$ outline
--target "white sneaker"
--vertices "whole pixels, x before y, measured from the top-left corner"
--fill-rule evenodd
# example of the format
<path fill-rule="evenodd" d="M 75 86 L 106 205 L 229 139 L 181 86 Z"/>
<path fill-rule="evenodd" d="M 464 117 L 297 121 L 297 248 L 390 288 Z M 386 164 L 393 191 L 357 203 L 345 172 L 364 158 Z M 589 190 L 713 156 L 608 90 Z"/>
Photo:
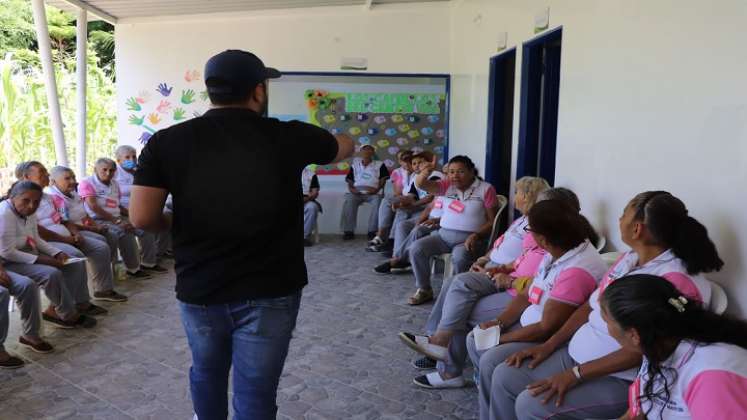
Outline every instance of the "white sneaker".
<path fill-rule="evenodd" d="M 444 380 L 438 372 L 431 372 L 429 374 L 417 377 L 413 381 L 413 383 L 421 387 L 429 389 L 437 389 L 460 388 L 467 386 L 463 376 Z"/>
<path fill-rule="evenodd" d="M 428 336 L 416 335 L 402 331 L 399 335 L 400 339 L 409 347 L 417 352 L 418 352 L 434 359 L 443 361 L 447 360 L 448 354 L 448 348 L 443 346 L 435 345 L 428 342 Z"/>
<path fill-rule="evenodd" d="M 373 239 L 368 242 L 368 246 L 376 246 L 381 245 L 385 242 L 379 236 L 375 236 Z"/>

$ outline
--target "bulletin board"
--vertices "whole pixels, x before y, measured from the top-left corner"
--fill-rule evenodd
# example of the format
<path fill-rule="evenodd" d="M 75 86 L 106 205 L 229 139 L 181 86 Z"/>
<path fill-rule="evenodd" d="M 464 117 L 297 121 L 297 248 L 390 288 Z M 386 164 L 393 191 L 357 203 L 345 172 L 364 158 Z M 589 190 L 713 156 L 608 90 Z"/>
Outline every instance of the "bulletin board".
<path fill-rule="evenodd" d="M 390 169 L 397 166 L 396 155 L 401 150 L 421 151 L 428 150 L 436 154 L 442 164 L 448 157 L 449 75 L 416 75 L 335 73 L 283 72 L 283 77 L 271 81 L 269 88 L 269 116 L 284 120 L 299 120 L 319 126 L 334 134 L 345 133 L 354 139 L 357 151 L 364 145 L 372 145 L 376 150 L 376 158 L 384 162 Z M 317 175 L 337 175 L 346 173 L 349 168 L 349 160 L 335 164 L 315 167 Z"/>

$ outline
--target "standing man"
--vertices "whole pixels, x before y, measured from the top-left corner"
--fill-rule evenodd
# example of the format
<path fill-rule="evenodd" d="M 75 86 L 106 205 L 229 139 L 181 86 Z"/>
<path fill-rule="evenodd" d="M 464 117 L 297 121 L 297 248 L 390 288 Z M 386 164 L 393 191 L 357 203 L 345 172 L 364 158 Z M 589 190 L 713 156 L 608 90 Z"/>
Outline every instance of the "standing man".
<path fill-rule="evenodd" d="M 160 131 L 153 136 L 141 153 L 130 202 L 130 218 L 135 227 L 156 231 L 172 228 L 177 277 L 176 292 L 193 360 L 190 376 L 191 390 L 195 412 L 200 420 L 226 419 L 227 415 L 227 392 L 229 370 L 233 364 L 233 408 L 237 420 L 275 419 L 276 413 L 276 391 L 300 304 L 301 290 L 307 283 L 303 246 L 303 202 L 299 180 L 303 168 L 309 164 L 328 164 L 351 156 L 355 147 L 348 136 L 334 136 L 321 128 L 297 121 L 285 122 L 263 117 L 268 107 L 268 79 L 280 77 L 279 71 L 267 67 L 253 54 L 238 50 L 228 50 L 209 59 L 204 72 L 207 91 L 213 107 L 202 116 Z M 173 219 L 162 211 L 168 193 L 173 195 Z"/>

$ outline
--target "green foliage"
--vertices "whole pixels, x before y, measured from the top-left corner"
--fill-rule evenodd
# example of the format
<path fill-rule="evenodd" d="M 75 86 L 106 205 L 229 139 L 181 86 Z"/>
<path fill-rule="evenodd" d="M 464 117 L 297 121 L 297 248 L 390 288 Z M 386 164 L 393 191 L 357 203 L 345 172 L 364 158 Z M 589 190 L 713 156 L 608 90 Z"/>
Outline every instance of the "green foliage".
<path fill-rule="evenodd" d="M 48 108 L 42 72 L 37 69 L 26 69 L 9 54 L 0 63 L 0 167 L 10 167 L 23 160 L 36 159 L 52 167 L 56 162 L 54 146 L 48 116 Z M 88 74 L 87 127 L 87 149 L 86 154 L 89 165 L 97 158 L 103 156 L 111 156 L 116 145 L 116 113 L 114 84 L 110 77 L 105 74 L 103 70 L 95 66 L 90 66 Z M 68 60 L 56 65 L 56 74 L 69 161 L 74 162 L 76 154 L 76 79 L 74 61 Z"/>
<path fill-rule="evenodd" d="M 0 0 L 0 168 L 11 166 L 23 160 L 36 159 L 52 167 L 56 162 L 54 146 L 49 119 L 47 99 L 38 51 L 30 2 L 26 0 Z M 114 44 L 113 27 L 106 22 L 90 22 L 88 26 L 89 34 L 87 108 L 87 161 L 89 165 L 98 157 L 111 155 L 116 144 L 116 109 L 113 76 Z M 69 161 L 74 163 L 76 154 L 77 79 L 75 73 L 75 19 L 73 15 L 47 6 L 47 17 Z"/>

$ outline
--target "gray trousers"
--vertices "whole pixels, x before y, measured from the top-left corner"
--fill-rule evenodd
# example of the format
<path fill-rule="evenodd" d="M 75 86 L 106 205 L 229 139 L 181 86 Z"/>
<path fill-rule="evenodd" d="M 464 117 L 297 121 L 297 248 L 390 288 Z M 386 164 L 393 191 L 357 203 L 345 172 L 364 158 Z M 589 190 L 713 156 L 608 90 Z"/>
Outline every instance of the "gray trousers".
<path fill-rule="evenodd" d="M 403 260 L 409 260 L 409 249 L 412 243 L 421 238 L 429 235 L 439 228 L 435 227 L 428 227 L 417 224 L 419 217 L 414 217 L 403 221 L 395 226 L 394 227 L 394 236 L 393 257 Z"/>
<path fill-rule="evenodd" d="M 7 270 L 29 278 L 42 288 L 58 315 L 63 319 L 71 319 L 77 312 L 75 305 L 79 303 L 84 303 L 89 301 L 85 264 L 81 263 L 70 264 L 60 269 L 51 266 L 40 264 L 8 263 L 3 264 Z"/>
<path fill-rule="evenodd" d="M 376 232 L 378 227 L 378 210 L 381 204 L 382 198 L 381 194 L 371 195 L 346 193 L 342 211 L 341 228 L 343 232 L 354 232 L 357 224 L 357 219 L 358 207 L 364 203 L 369 203 L 373 206 L 369 217 L 368 228 L 368 232 Z"/>
<path fill-rule="evenodd" d="M 379 207 L 378 214 L 378 229 L 388 231 L 388 238 L 393 239 L 395 238 L 395 232 L 392 228 L 397 226 L 402 222 L 411 218 L 416 217 L 423 211 L 423 207 L 421 207 L 410 209 L 398 209 L 394 212 L 391 208 L 392 204 L 398 202 L 401 197 L 395 197 L 389 196 L 383 198 Z"/>
<path fill-rule="evenodd" d="M 163 231 L 156 234 L 156 239 L 157 257 L 162 256 L 172 251 L 172 243 L 171 230 L 167 231 Z"/>
<path fill-rule="evenodd" d="M 158 261 L 157 258 L 158 251 L 157 242 L 157 234 L 137 229 L 135 235 L 140 246 L 141 258 L 141 265 L 148 268 L 156 266 Z"/>
<path fill-rule="evenodd" d="M 412 243 L 409 253 L 417 288 L 427 290 L 431 289 L 431 272 L 430 268 L 431 258 L 438 255 L 451 252 L 452 256 L 452 263 L 455 273 L 465 272 L 477 257 L 474 253 L 467 251 L 463 244 L 471 232 L 465 232 L 446 229 L 441 228 L 435 233 L 427 237 L 422 238 Z"/>
<path fill-rule="evenodd" d="M 452 376 L 457 376 L 461 375 L 465 367 L 468 355 L 467 341 L 466 339 L 467 335 L 474 326 L 487 321 L 493 320 L 507 308 L 513 298 L 506 292 L 492 294 L 490 299 L 481 300 L 482 305 L 467 305 L 469 312 L 466 313 L 464 323 L 465 329 L 454 329 L 448 348 L 448 357 L 446 361 L 438 361 L 437 366 L 438 371 L 442 373 L 446 373 Z M 450 292 L 444 305 L 444 313 L 442 321 L 452 314 L 446 315 L 452 310 L 451 306 L 453 303 L 449 297 Z M 452 283 L 450 290 L 455 290 L 458 285 L 455 279 Z"/>
<path fill-rule="evenodd" d="M 38 291 L 38 286 L 28 277 L 24 276 L 8 271 L 10 282 L 9 289 L 0 285 L 0 350 L 4 350 L 4 343 L 7 337 L 9 326 L 9 313 L 8 309 L 10 296 L 14 297 L 19 308 L 22 322 L 23 332 L 23 336 L 38 339 L 41 324 L 40 299 Z"/>
<path fill-rule="evenodd" d="M 482 400 L 481 404 L 481 418 L 499 419 L 503 420 L 514 419 L 563 419 L 618 418 L 626 412 L 628 404 L 627 398 L 630 382 L 619 378 L 608 376 L 582 382 L 566 393 L 562 407 L 555 407 L 555 397 L 547 404 L 542 404 L 543 396 L 533 397 L 526 389 L 527 385 L 539 380 L 545 379 L 571 368 L 578 363 L 569 355 L 567 345 L 554 353 L 541 364 L 533 369 L 529 369 L 525 363 L 520 369 L 501 364 L 494 371 L 491 384 L 490 395 L 489 417 L 482 417 Z"/>
<path fill-rule="evenodd" d="M 317 223 L 318 215 L 320 211 L 320 207 L 315 201 L 310 201 L 304 204 L 304 239 L 308 239 L 311 235 Z"/>
<path fill-rule="evenodd" d="M 138 249 L 138 245 L 134 233 L 128 232 L 120 226 L 110 222 L 99 220 L 98 223 L 99 223 L 107 228 L 107 235 L 117 239 L 117 247 L 122 257 L 126 270 L 131 273 L 137 272 L 140 268 L 141 260 Z"/>
<path fill-rule="evenodd" d="M 93 232 L 81 231 L 80 233 L 84 240 L 78 249 L 88 258 L 87 264 L 89 279 L 93 286 L 94 292 L 103 292 L 113 290 L 113 275 L 111 261 L 111 251 L 105 237 Z"/>

